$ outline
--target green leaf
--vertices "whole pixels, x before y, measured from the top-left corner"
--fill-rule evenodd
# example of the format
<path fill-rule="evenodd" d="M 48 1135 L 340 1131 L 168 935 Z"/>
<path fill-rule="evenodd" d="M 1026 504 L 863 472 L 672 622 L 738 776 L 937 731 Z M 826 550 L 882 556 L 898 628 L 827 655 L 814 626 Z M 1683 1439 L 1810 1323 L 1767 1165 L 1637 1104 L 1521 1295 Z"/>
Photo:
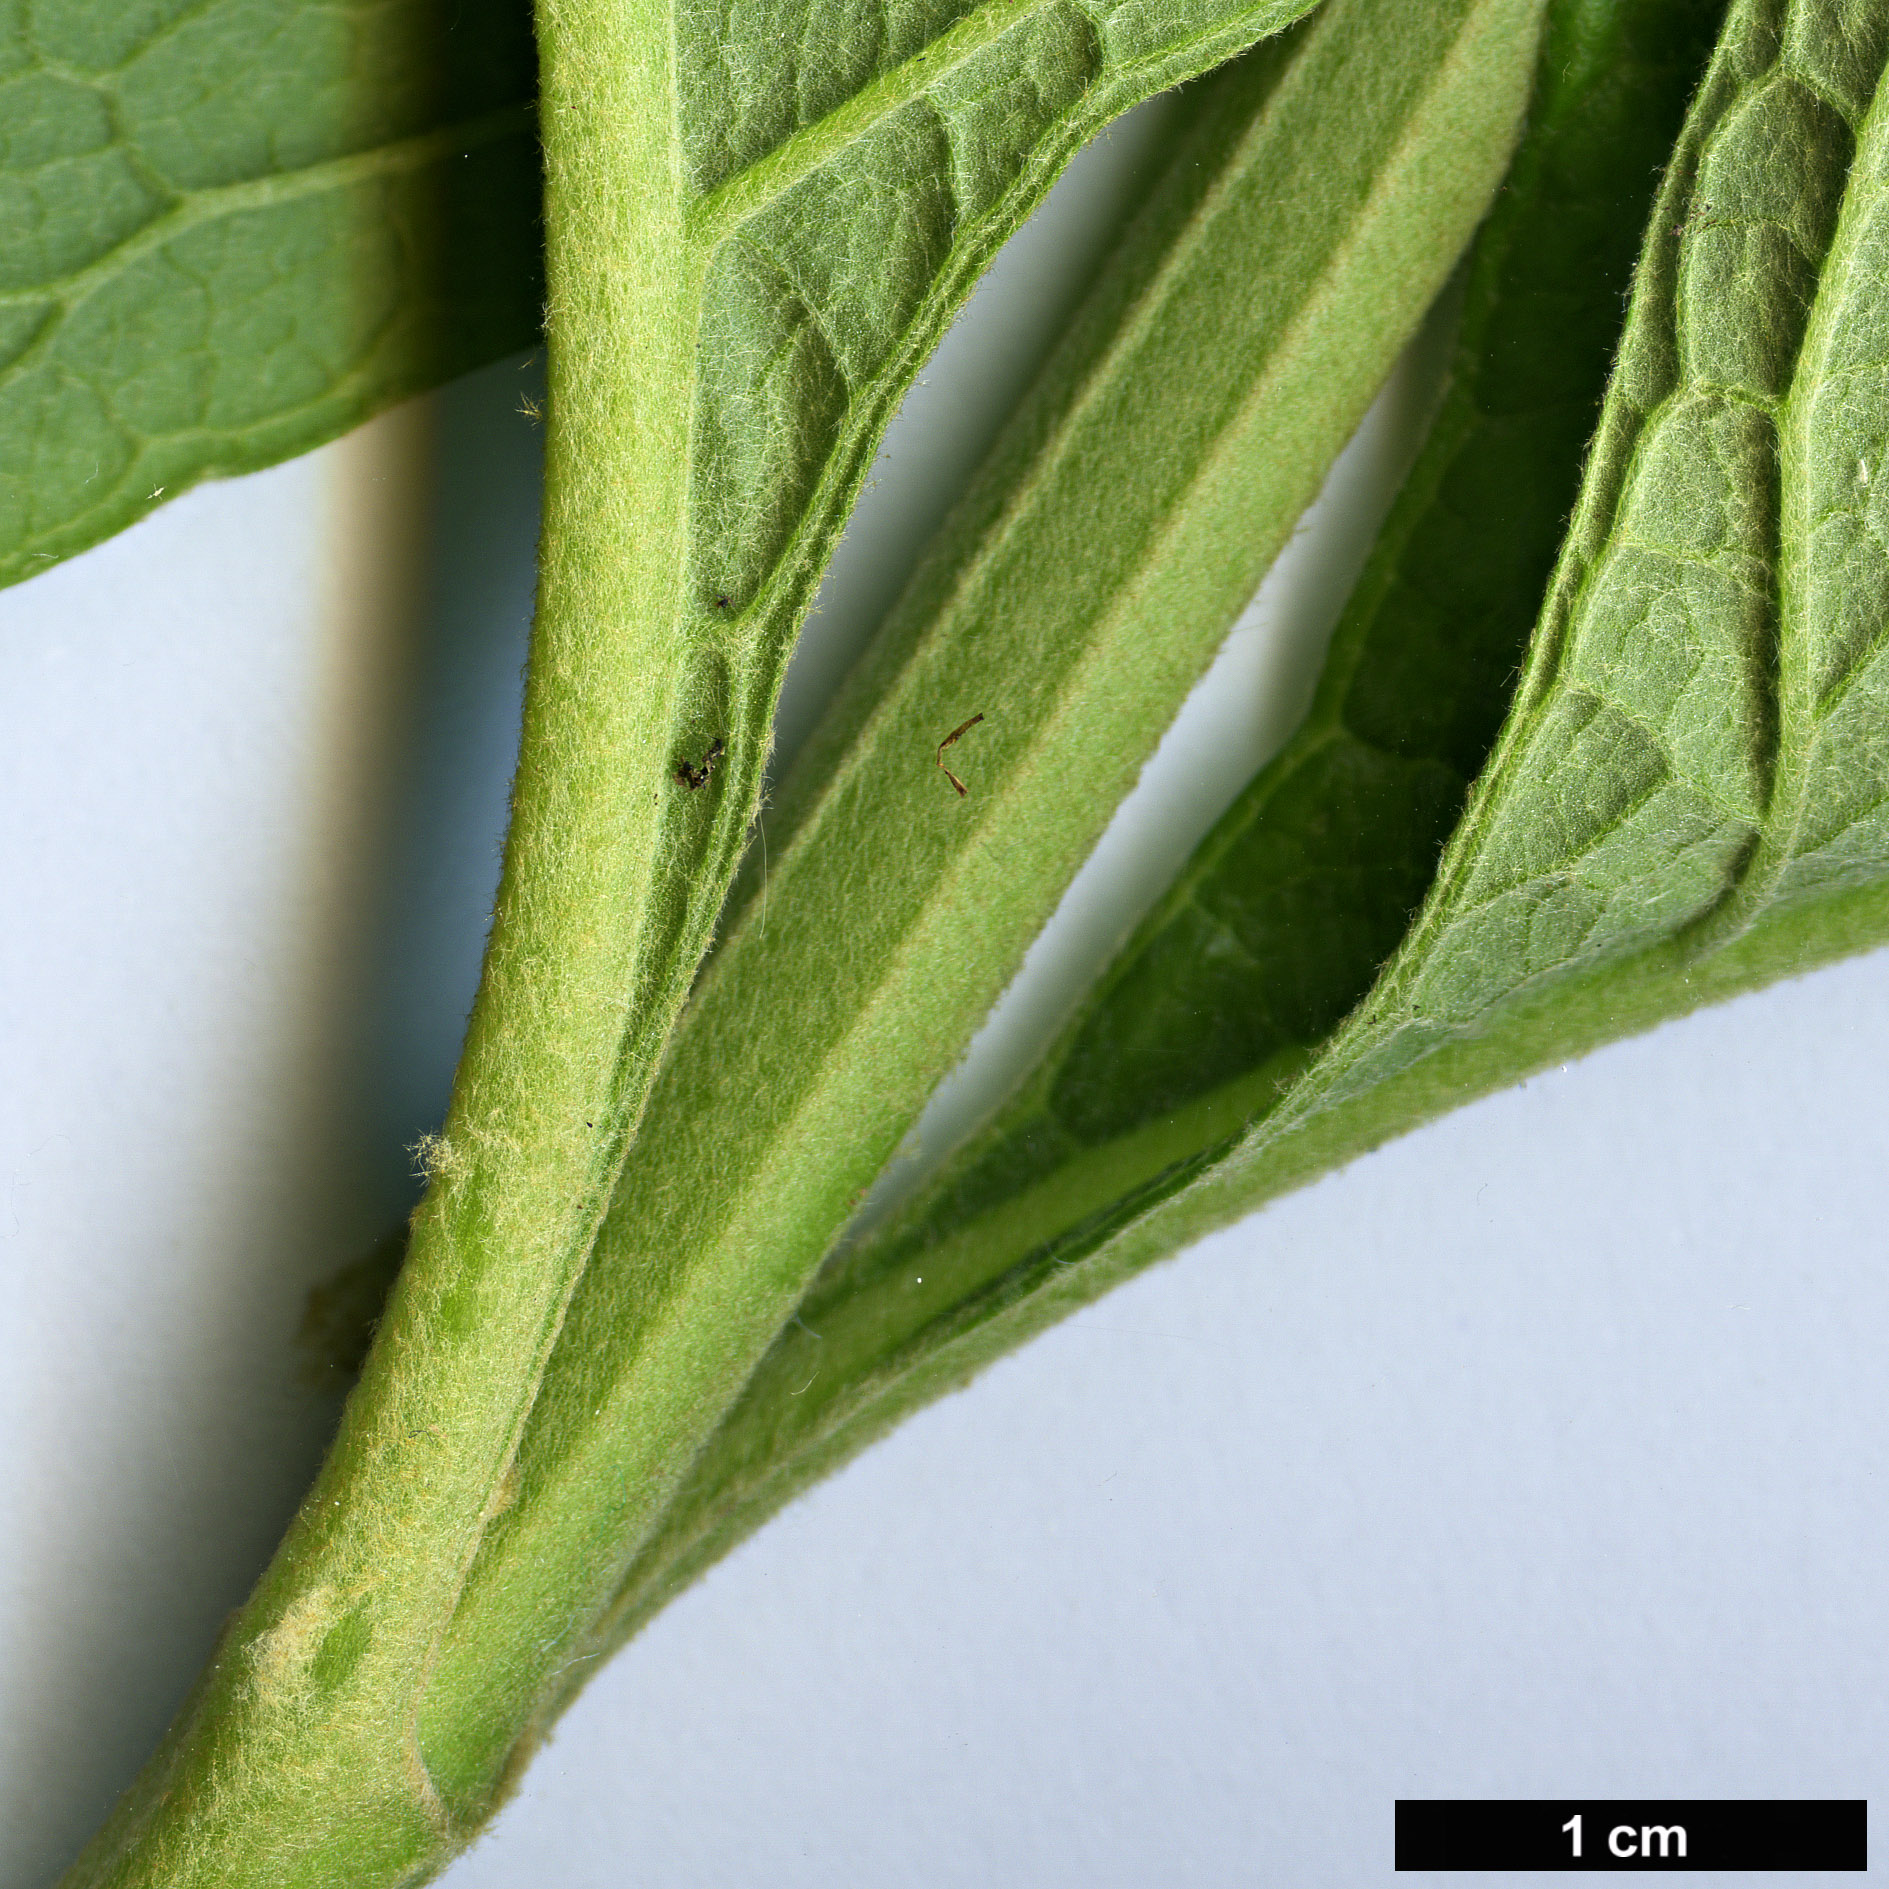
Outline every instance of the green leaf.
<path fill-rule="evenodd" d="M 1381 0 L 1334 0 L 1291 36 L 1195 92 L 1157 185 L 961 509 L 923 562 L 884 635 L 785 784 L 768 832 L 770 864 L 703 979 L 678 1034 L 532 1413 L 513 1488 L 473 1567 L 421 1713 L 421 1748 L 448 1803 L 483 1804 L 569 1690 L 562 1673 L 697 1446 L 748 1376 L 871 1179 L 961 1050 L 1308 501 L 1473 230 L 1509 155 L 1534 63 L 1539 10 L 1532 0 L 1399 0 L 1397 33 L 1384 33 Z"/>
<path fill-rule="evenodd" d="M 1416 1064 L 1436 1047 L 1488 1031 L 1506 1003 L 1632 956 L 1698 974 L 1763 920 L 1795 929 L 1818 901 L 1875 884 L 1889 866 L 1881 626 L 1889 610 L 1889 565 L 1870 534 L 1870 475 L 1889 440 L 1889 305 L 1882 265 L 1889 234 L 1889 120 L 1871 110 L 1889 43 L 1889 7 L 1797 4 L 1736 9 L 1682 141 L 1653 225 L 1601 430 L 1514 710 L 1422 916 L 1379 986 L 1284 1112 L 1286 1128 Z"/>
<path fill-rule="evenodd" d="M 14 582 L 111 534 L 199 479 L 265 466 L 339 434 L 384 406 L 533 341 L 542 299 L 532 45 L 522 0 L 353 0 L 321 7 L 290 0 L 44 0 L 0 9 L 0 481 L 0 583 Z"/>
<path fill-rule="evenodd" d="M 1189 1239 L 1456 1102 L 1624 1031 L 1883 935 L 1881 889 L 1769 921 L 1734 949 L 1620 943 L 1597 927 L 1557 964 L 1531 962 L 1537 916 L 1576 887 L 1595 893 L 1608 842 L 1581 851 L 1566 822 L 1583 813 L 1598 833 L 1627 790 L 1613 750 L 1557 775 L 1543 766 L 1541 744 L 1570 710 L 1587 726 L 1598 624 L 1616 625 L 1606 673 L 1697 674 L 1695 635 L 1743 618 L 1695 603 L 1676 634 L 1621 583 L 1647 556 L 1631 496 L 1672 477 L 1656 443 L 1702 397 L 1678 367 L 1699 344 L 1678 308 L 1708 311 L 1720 356 L 1752 330 L 1773 338 L 1783 317 L 1722 292 L 1683 304 L 1674 287 L 1760 218 L 1733 188 L 1743 126 L 1764 126 L 1762 188 L 1778 191 L 1777 149 L 1839 186 L 1851 160 L 1848 132 L 1782 142 L 1760 115 L 1801 94 L 1750 48 L 1768 24 L 1741 12 L 1689 124 L 1655 212 L 1619 371 L 1530 672 L 1503 744 L 1440 871 L 1437 856 L 1493 743 L 1575 490 L 1654 177 L 1703 61 L 1720 6 L 1641 0 L 1608 8 L 1555 6 L 1528 135 L 1474 254 L 1449 394 L 1341 623 L 1308 721 L 1221 821 L 1029 1079 L 908 1210 L 829 1263 L 628 1577 L 597 1646 L 609 1644 L 813 1479 L 1034 1330 Z M 1490 861 L 1528 860 L 1528 921 L 1491 936 Z M 1852 325 L 1861 275 L 1824 268 L 1819 310 Z M 1440 1021 L 1433 993 L 1469 985 L 1478 999 Z M 1667 517 L 1699 516 L 1692 488 L 1673 477 Z M 1881 795 L 1884 767 L 1865 750 L 1855 789 Z M 1439 886 L 1401 953 L 1397 949 L 1433 878 Z M 1873 77 L 1845 73 L 1850 100 L 1867 100 Z M 1807 351 L 1794 384 L 1828 383 Z M 1637 919 L 1662 908 L 1631 893 L 1619 903 Z M 1749 895 L 1720 879 L 1721 911 Z M 1859 173 L 1851 216 L 1877 187 Z M 1814 37 L 1793 17 L 1796 58 Z M 1666 913 L 1662 940 L 1690 922 Z M 1878 380 L 1872 417 L 1889 424 Z M 1683 881 L 1683 849 L 1663 870 Z"/>

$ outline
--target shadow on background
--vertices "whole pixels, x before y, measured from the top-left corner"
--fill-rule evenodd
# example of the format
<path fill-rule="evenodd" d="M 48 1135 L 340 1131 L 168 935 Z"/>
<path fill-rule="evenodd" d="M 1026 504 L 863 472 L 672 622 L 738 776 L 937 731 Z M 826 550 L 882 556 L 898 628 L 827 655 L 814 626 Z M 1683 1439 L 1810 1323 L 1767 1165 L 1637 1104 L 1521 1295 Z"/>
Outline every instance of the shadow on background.
<path fill-rule="evenodd" d="M 435 465 L 425 612 L 416 637 L 409 716 L 390 807 L 389 856 L 374 922 L 375 943 L 367 995 L 362 1105 L 365 1137 L 406 1185 L 405 1208 L 418 1201 L 409 1149 L 442 1121 L 479 973 L 507 822 L 533 599 L 542 461 L 541 426 L 523 409 L 543 399 L 542 357 L 537 354 L 499 363 L 435 395 Z"/>
<path fill-rule="evenodd" d="M 498 868 L 533 590 L 540 454 L 538 428 L 518 409 L 539 369 L 518 357 L 459 382 L 318 459 L 256 475 L 279 484 L 265 501 L 234 487 L 210 488 L 98 554 L 132 603 L 207 564 L 246 556 L 250 574 L 221 593 L 232 615 L 181 660 L 194 679 L 173 701 L 158 623 L 95 634 L 84 573 L 65 602 L 87 689 L 128 691 L 114 666 L 157 664 L 143 715 L 159 764 L 209 769 L 217 784 L 170 799 L 159 782 L 156 819 L 202 824 L 164 839 L 190 881 L 137 939 L 65 972 L 77 991 L 136 951 L 187 955 L 180 1004 L 106 1050 L 73 1049 L 122 1070 L 144 1130 L 101 1169 L 91 1148 L 33 1184 L 72 1203 L 31 1225 L 11 1261 L 33 1266 L 36 1244 L 81 1282 L 14 1297 L 21 1330 L 66 1360 L 26 1397 L 16 1568 L 0 1886 L 29 1889 L 56 1880 L 146 1758 L 293 1514 L 334 1429 L 340 1399 L 305 1383 L 295 1337 L 308 1291 L 401 1220 L 417 1192 L 407 1147 L 442 1114 L 472 993 Z M 350 534 L 380 541 L 366 604 L 343 593 L 312 619 L 319 649 L 270 650 L 260 684 L 232 671 L 248 637 L 285 613 L 265 598 L 354 563 Z M 341 488 L 320 526 L 300 527 L 310 496 Z M 231 808 L 217 765 L 265 801 Z M 201 893 L 187 863 L 207 857 Z"/>

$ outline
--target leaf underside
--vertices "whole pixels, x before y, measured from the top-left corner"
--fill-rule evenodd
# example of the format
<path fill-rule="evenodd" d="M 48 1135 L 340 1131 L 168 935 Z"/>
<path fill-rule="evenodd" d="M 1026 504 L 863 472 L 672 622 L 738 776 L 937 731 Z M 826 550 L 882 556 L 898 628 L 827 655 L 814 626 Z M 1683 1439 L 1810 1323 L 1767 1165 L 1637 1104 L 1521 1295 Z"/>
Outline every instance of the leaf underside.
<path fill-rule="evenodd" d="M 1084 136 L 1139 99 L 1206 68 L 1305 11 L 1306 0 L 1258 0 L 1236 8 L 1201 0 L 1161 4 L 931 0 L 890 10 L 859 3 L 773 50 L 799 9 L 699 10 L 718 29 L 680 35 L 681 139 L 703 237 L 716 242 L 704 285 L 693 456 L 699 470 L 690 533 L 694 602 L 705 615 L 738 620 L 786 558 L 830 466 L 859 408 L 876 417 L 888 372 L 903 383 L 939 332 L 928 304 L 957 299 L 990 249 L 981 228 L 1013 228 Z"/>
<path fill-rule="evenodd" d="M 1532 129 L 1477 249 L 1450 393 L 1348 610 L 1308 723 L 1220 822 L 1033 1074 L 906 1212 L 831 1260 L 627 1578 L 597 1645 L 613 1644 L 783 1503 L 920 1405 L 1142 1266 L 1415 1123 L 1543 1065 L 1701 1004 L 1889 938 L 1889 531 L 1879 515 L 1889 412 L 1889 125 L 1878 107 L 1889 6 L 1744 3 L 1733 8 L 1655 200 L 1610 387 L 1575 495 L 1653 166 L 1669 144 L 1721 7 L 1644 0 L 1610 9 L 1555 6 Z"/>
<path fill-rule="evenodd" d="M 21 580 L 111 534 L 201 478 L 258 469 L 340 434 L 381 408 L 534 341 L 543 297 L 530 11 L 523 0 L 129 0 L 36 0 L 0 11 L 0 584 Z"/>

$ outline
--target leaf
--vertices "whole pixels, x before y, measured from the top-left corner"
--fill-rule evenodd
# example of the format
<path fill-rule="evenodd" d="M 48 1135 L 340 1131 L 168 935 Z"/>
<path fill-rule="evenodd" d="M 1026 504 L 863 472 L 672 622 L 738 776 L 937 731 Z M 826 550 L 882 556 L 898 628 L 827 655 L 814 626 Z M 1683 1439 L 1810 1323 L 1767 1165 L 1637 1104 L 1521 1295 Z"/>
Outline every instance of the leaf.
<path fill-rule="evenodd" d="M 1534 61 L 1539 11 L 1533 0 L 1400 0 L 1394 35 L 1377 0 L 1335 0 L 1299 30 L 1195 93 L 1159 181 L 1052 361 L 784 790 L 768 829 L 770 867 L 708 969 L 679 1031 L 533 1410 L 505 1513 L 491 1527 L 438 1660 L 420 1726 L 430 1772 L 449 1804 L 483 1804 L 565 1695 L 573 1650 L 692 1455 L 781 1325 L 851 1209 L 974 1029 L 1306 504 L 1465 243 L 1507 161 Z M 960 797 L 937 765 L 953 730 L 963 735 L 948 757 L 970 791 Z"/>
<path fill-rule="evenodd" d="M 907 1211 L 830 1262 L 627 1578 L 597 1645 L 609 1645 L 797 1492 L 920 1404 L 1143 1264 L 1455 1102 L 1649 1021 L 1883 935 L 1881 889 L 1758 932 L 1715 955 L 1603 944 L 1544 970 L 1492 942 L 1474 886 L 1488 818 L 1507 800 L 1501 834 L 1519 852 L 1550 832 L 1536 742 L 1586 682 L 1579 637 L 1610 593 L 1590 573 L 1640 556 L 1625 495 L 1645 488 L 1645 436 L 1688 408 L 1684 383 L 1645 393 L 1646 362 L 1681 361 L 1694 337 L 1675 314 L 1674 284 L 1709 228 L 1742 236 L 1750 216 L 1727 180 L 1741 127 L 1789 91 L 1769 69 L 1738 74 L 1765 22 L 1737 15 L 1656 207 L 1623 356 L 1553 597 L 1575 599 L 1576 636 L 1536 641 L 1530 683 L 1440 874 L 1436 855 L 1495 739 L 1529 621 L 1551 569 L 1610 354 L 1654 163 L 1675 131 L 1720 7 L 1646 0 L 1609 9 L 1556 5 L 1528 136 L 1475 251 L 1449 395 L 1341 623 L 1308 721 L 1216 827 L 1031 1077 Z M 1472 979 L 1483 1003 L 1444 1031 L 1401 992 L 1458 988 Z M 1688 306 L 1715 311 L 1721 349 L 1750 325 L 1774 335 L 1778 316 L 1717 294 Z M 1559 808 L 1581 809 L 1610 786 L 1607 757 L 1559 778 Z M 1795 139 L 1799 161 L 1842 179 L 1848 142 Z M 1657 670 L 1673 645 L 1631 628 L 1611 646 Z M 1534 856 L 1538 888 L 1571 884 L 1592 860 Z M 1433 876 L 1441 886 L 1389 972 L 1379 979 Z M 1820 307 L 1853 322 L 1854 285 Z M 1870 82 L 1848 75 L 1850 100 L 1866 100 Z"/>
<path fill-rule="evenodd" d="M 111 534 L 201 478 L 255 469 L 334 437 L 389 404 L 533 341 L 542 297 L 530 18 L 522 0 L 353 0 L 319 8 L 291 0 L 41 0 L 0 10 L 0 452 L 0 583 L 16 581 Z"/>
<path fill-rule="evenodd" d="M 1289 1109 L 1299 1119 L 1415 1064 L 1434 1047 L 1483 1031 L 1503 1005 L 1618 959 L 1655 953 L 1679 972 L 1704 968 L 1764 919 L 1790 924 L 1806 902 L 1873 885 L 1889 866 L 1884 676 L 1874 665 L 1889 597 L 1889 568 L 1869 535 L 1869 465 L 1889 443 L 1883 245 L 1889 239 L 1888 138 L 1868 113 L 1889 44 L 1889 8 L 1798 4 L 1736 10 L 1687 129 L 1650 238 L 1608 406 L 1515 710 L 1423 915 L 1375 993 Z"/>

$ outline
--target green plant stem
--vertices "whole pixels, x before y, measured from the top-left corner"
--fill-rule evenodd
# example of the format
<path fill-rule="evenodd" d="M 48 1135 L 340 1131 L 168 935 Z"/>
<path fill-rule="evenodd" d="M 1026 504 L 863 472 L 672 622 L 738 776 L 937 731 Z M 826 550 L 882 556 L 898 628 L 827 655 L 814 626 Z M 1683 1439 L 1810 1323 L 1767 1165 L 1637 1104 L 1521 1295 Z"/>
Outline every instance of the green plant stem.
<path fill-rule="evenodd" d="M 446 1127 L 428 1155 L 434 1181 L 415 1220 L 408 1259 L 334 1449 L 261 1585 L 224 1634 L 215 1662 L 146 1779 L 83 1858 L 70 1881 L 280 1884 L 401 1881 L 448 1855 L 456 1837 L 418 1751 L 414 1717 L 435 1649 L 509 1463 L 666 1034 L 711 923 L 713 898 L 692 889 L 687 867 L 746 825 L 725 791 L 691 796 L 671 782 L 672 756 L 697 704 L 699 654 L 677 631 L 699 258 L 679 240 L 685 203 L 670 126 L 667 37 L 640 11 L 551 8 L 544 24 L 544 111 L 559 133 L 546 141 L 553 364 L 542 578 L 514 818 L 484 980 Z"/>

